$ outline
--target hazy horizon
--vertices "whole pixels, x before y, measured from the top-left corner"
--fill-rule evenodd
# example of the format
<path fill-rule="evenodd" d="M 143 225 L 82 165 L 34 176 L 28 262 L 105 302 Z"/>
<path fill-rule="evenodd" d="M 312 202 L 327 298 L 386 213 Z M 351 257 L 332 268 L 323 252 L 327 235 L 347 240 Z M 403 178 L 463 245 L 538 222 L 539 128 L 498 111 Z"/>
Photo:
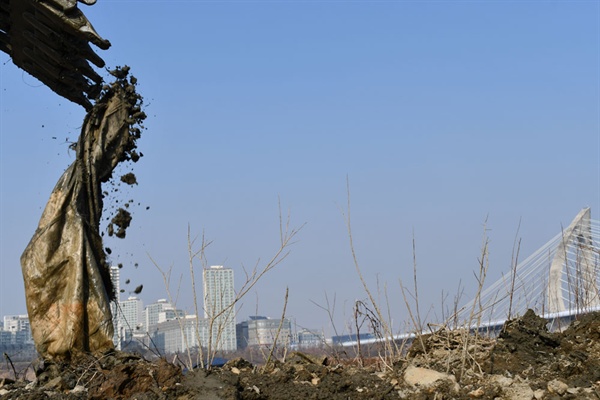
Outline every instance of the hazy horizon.
<path fill-rule="evenodd" d="M 354 301 L 366 298 L 354 267 L 342 210 L 346 210 L 349 180 L 354 248 L 366 280 L 385 303 L 385 288 L 396 327 L 408 319 L 398 280 L 412 288 L 414 238 L 422 314 L 434 319 L 442 314 L 442 290 L 451 300 L 460 283 L 465 289 L 464 302 L 472 298 L 485 224 L 490 242 L 490 283 L 509 271 L 515 237 L 522 237 L 520 253 L 522 259 L 560 232 L 583 207 L 591 206 L 593 219 L 600 211 L 600 6 L 599 2 L 289 1 L 210 1 L 154 2 L 101 0 L 93 6 L 80 5 L 100 35 L 112 41 L 111 49 L 99 52 L 110 68 L 128 64 L 137 78 L 148 116 L 139 149 L 145 156 L 132 168 L 140 185 L 120 190 L 117 199 L 135 199 L 133 219 L 125 240 L 107 240 L 112 265 L 123 263 L 122 280 L 131 279 L 127 292 L 143 283 L 142 300 L 147 304 L 166 296 L 162 278 L 149 257 L 164 269 L 173 266 L 172 290 L 183 276 L 177 307 L 192 311 L 187 248 L 189 226 L 193 237 L 204 235 L 212 243 L 206 250 L 206 264 L 234 268 L 238 289 L 246 270 L 267 261 L 279 248 L 279 202 L 292 227 L 302 227 L 287 259 L 269 274 L 245 298 L 237 321 L 256 314 L 280 318 L 286 287 L 290 288 L 287 312 L 299 325 L 332 333 L 328 314 L 314 304 L 336 299 L 335 320 L 338 331 L 345 330 Z M 32 236 L 55 183 L 74 158 L 68 144 L 76 140 L 85 114 L 82 108 L 63 99 L 17 68 L 3 52 L 0 76 L 0 315 L 26 313 L 19 257 Z"/>

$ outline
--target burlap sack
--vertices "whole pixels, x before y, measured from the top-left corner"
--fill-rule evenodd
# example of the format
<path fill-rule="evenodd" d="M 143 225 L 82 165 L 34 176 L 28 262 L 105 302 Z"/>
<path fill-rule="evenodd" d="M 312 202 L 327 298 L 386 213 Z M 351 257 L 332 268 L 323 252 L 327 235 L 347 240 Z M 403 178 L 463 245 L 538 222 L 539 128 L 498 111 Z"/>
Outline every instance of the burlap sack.
<path fill-rule="evenodd" d="M 76 160 L 64 173 L 53 190 L 34 235 L 21 258 L 30 324 L 37 351 L 44 357 L 50 359 L 67 359 L 79 352 L 96 352 L 113 348 L 113 326 L 109 302 L 115 296 L 99 230 L 100 220 L 103 206 L 101 184 L 109 179 L 118 162 L 128 157 L 127 151 L 131 149 L 132 141 L 130 130 L 131 120 L 131 102 L 126 97 L 131 97 L 121 85 L 115 84 L 86 116 L 76 150 Z"/>

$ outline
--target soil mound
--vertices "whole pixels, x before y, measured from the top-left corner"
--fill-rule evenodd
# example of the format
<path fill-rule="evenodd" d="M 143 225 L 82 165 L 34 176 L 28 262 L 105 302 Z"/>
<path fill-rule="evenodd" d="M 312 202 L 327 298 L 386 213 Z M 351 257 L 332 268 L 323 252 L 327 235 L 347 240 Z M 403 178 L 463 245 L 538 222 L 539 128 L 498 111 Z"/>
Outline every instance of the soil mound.
<path fill-rule="evenodd" d="M 550 333 L 546 327 L 547 323 L 545 319 L 537 316 L 532 310 L 528 310 L 522 317 L 507 321 L 502 328 L 486 368 L 489 373 L 502 372 L 508 372 L 512 374 L 520 374 L 529 369 L 534 373 L 538 374 L 542 367 L 555 362 L 558 354 L 561 338 L 559 334 Z"/>
<path fill-rule="evenodd" d="M 187 373 L 162 359 L 151 361 L 126 353 L 109 353 L 96 357 L 81 358 L 76 364 L 41 363 L 36 369 L 37 379 L 31 382 L 0 380 L 0 398 L 5 399 L 127 399 L 237 399 L 257 400 L 262 399 L 413 399 L 421 400 L 462 399 L 549 399 L 600 399 L 600 313 L 592 313 L 582 317 L 561 333 L 548 332 L 545 321 L 528 311 L 523 317 L 507 321 L 497 340 L 473 335 L 467 331 L 443 329 L 415 340 L 404 356 L 387 357 L 383 354 L 369 359 L 362 357 L 340 360 L 337 353 L 314 356 L 296 352 L 287 355 L 284 362 L 276 361 L 266 366 L 256 366 L 243 359 L 230 360 L 223 367 L 210 370 L 194 370 Z"/>
<path fill-rule="evenodd" d="M 546 327 L 546 321 L 529 310 L 523 317 L 506 322 L 487 363 L 489 373 L 508 373 L 522 376 L 540 383 L 554 379 L 559 378 L 571 386 L 590 387 L 600 380 L 600 314 L 596 312 L 588 314 L 575 321 L 562 333 L 550 333 Z"/>

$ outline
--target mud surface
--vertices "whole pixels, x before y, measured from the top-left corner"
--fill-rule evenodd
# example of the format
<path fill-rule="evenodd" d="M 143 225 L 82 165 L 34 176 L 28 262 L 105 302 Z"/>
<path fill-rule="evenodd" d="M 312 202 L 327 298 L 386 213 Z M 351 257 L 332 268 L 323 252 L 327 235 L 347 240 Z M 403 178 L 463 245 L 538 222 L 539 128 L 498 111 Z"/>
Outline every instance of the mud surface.
<path fill-rule="evenodd" d="M 441 330 L 414 342 L 411 350 L 393 359 L 376 357 L 362 359 L 364 367 L 360 367 L 359 358 L 339 358 L 332 348 L 318 356 L 290 352 L 284 362 L 276 361 L 268 366 L 252 364 L 240 358 L 231 360 L 222 367 L 209 371 L 197 370 L 187 373 L 162 359 L 147 361 L 138 356 L 122 353 L 111 354 L 83 359 L 77 366 L 50 364 L 38 366 L 37 377 L 19 381 L 7 380 L 0 384 L 0 399 L 99 399 L 103 398 L 174 399 L 419 399 L 600 399 L 600 314 L 595 313 L 582 317 L 562 333 L 548 333 L 543 320 L 528 312 L 521 318 L 507 322 L 498 339 L 475 337 L 463 331 Z"/>
<path fill-rule="evenodd" d="M 592 313 L 584 316 L 574 322 L 562 333 L 549 333 L 545 328 L 544 320 L 536 316 L 532 312 L 528 312 L 524 317 L 505 324 L 505 330 L 500 336 L 488 362 L 490 372 L 498 371 L 521 375 L 530 380 L 541 383 L 559 377 L 570 386 L 581 387 L 588 387 L 600 380 L 600 313 Z"/>

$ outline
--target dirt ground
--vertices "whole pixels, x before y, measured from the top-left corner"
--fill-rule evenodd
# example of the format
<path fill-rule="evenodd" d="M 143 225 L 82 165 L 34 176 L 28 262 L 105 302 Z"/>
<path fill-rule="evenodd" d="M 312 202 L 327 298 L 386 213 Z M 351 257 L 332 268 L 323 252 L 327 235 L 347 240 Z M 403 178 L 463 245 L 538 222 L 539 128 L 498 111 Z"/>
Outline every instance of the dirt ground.
<path fill-rule="evenodd" d="M 594 313 L 582 317 L 562 333 L 547 332 L 545 321 L 528 311 L 523 317 L 508 321 L 497 339 L 475 337 L 463 331 L 441 330 L 416 340 L 404 355 L 392 359 L 378 358 L 362 359 L 364 367 L 359 367 L 360 359 L 340 359 L 332 352 L 318 356 L 295 353 L 288 354 L 284 362 L 277 361 L 267 366 L 257 366 L 239 358 L 211 371 L 197 370 L 188 373 L 162 359 L 148 361 L 134 354 L 119 353 L 83 358 L 76 364 L 59 365 L 40 362 L 35 365 L 36 374 L 28 379 L 0 379 L 0 399 L 177 399 L 181 400 L 200 399 L 413 399 L 421 400 L 432 399 L 600 399 L 600 314 Z"/>

